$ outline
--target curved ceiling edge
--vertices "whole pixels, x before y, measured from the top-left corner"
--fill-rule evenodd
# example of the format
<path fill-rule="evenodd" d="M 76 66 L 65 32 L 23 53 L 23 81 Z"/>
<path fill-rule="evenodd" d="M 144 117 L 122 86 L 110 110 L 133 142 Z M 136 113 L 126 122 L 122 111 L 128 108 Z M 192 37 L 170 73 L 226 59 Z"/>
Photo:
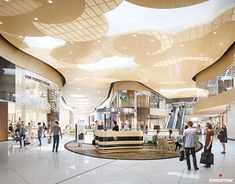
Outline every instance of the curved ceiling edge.
<path fill-rule="evenodd" d="M 0 55 L 4 58 L 8 60 L 18 66 L 24 68 L 33 72 L 41 75 L 49 79 L 54 82 L 61 87 L 65 85 L 66 81 L 64 76 L 56 69 L 44 62 L 26 53 L 19 49 L 11 43 L 0 34 Z"/>
<path fill-rule="evenodd" d="M 196 85 L 200 84 L 222 73 L 227 69 L 230 67 L 234 60 L 235 56 L 235 43 L 234 41 L 231 45 L 218 60 L 211 65 L 206 68 L 195 75 L 192 79 L 193 80 L 196 82 Z"/>

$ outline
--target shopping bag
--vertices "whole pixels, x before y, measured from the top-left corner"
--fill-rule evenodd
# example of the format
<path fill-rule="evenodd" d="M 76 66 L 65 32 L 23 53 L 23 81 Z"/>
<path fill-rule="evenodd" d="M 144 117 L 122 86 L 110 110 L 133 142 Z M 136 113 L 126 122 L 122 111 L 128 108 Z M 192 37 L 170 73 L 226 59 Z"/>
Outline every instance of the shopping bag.
<path fill-rule="evenodd" d="M 200 163 L 210 165 L 214 165 L 214 155 L 215 154 L 211 153 L 204 152 L 201 154 Z"/>
<path fill-rule="evenodd" d="M 51 138 L 48 138 L 48 144 L 51 144 L 52 140 L 51 142 Z"/>
<path fill-rule="evenodd" d="M 183 161 L 185 157 L 185 153 L 184 150 L 181 150 L 179 153 L 179 160 L 182 161 Z"/>

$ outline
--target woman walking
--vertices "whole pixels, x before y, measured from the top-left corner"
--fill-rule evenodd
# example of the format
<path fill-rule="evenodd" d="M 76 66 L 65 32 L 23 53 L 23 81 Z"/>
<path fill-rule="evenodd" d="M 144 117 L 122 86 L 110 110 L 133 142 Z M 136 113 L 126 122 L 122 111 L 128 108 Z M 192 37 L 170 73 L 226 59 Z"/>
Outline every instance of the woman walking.
<path fill-rule="evenodd" d="M 204 151 L 205 152 L 209 155 L 210 154 L 212 150 L 212 146 L 214 133 L 212 129 L 212 124 L 210 123 L 206 123 L 206 127 L 207 129 L 206 134 L 206 138 L 205 142 Z M 211 164 L 206 164 L 205 167 L 207 168 L 211 167 Z"/>
<path fill-rule="evenodd" d="M 225 142 L 226 144 L 227 142 L 227 129 L 225 123 L 222 123 L 221 126 L 218 137 L 218 140 L 219 138 L 221 145 L 222 143 L 223 151 L 220 153 L 225 154 L 226 152 Z"/>

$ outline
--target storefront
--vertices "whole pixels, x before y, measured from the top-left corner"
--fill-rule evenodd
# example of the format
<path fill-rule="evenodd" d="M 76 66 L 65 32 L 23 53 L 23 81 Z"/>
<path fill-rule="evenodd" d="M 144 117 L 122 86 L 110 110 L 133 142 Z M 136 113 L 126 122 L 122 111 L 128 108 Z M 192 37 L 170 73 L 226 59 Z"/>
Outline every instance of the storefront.
<path fill-rule="evenodd" d="M 22 120 L 27 127 L 30 122 L 30 127 L 36 130 L 38 122 L 44 122 L 48 128 L 50 127 L 50 123 L 56 119 L 59 119 L 59 110 L 61 95 L 61 91 L 59 86 L 53 82 L 44 77 L 40 75 L 30 71 L 17 66 L 2 58 L 1 59 L 0 90 L 0 95 L 1 103 L 5 105 L 6 111 L 0 114 L 7 113 L 7 118 L 8 126 L 3 128 L 5 131 L 6 127 L 8 131 L 8 137 L 12 137 L 15 132 L 16 123 Z M 6 133 L 4 133 L 5 138 L 1 137 L 2 141 L 6 139 Z M 3 122 L 4 120 L 0 120 Z M 3 136 L 3 132 L 1 133 Z"/>

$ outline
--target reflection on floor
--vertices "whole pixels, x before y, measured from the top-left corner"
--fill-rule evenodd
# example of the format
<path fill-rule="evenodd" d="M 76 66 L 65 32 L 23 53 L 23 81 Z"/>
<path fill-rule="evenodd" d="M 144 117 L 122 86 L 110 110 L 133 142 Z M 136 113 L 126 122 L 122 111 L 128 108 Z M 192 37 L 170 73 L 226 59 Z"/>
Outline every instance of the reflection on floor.
<path fill-rule="evenodd" d="M 117 160 L 94 158 L 73 153 L 64 149 L 63 144 L 72 140 L 71 139 L 66 138 L 62 140 L 58 153 L 51 152 L 51 146 L 46 143 L 47 139 L 44 139 L 44 143 L 42 147 L 38 147 L 36 142 L 27 149 L 19 149 L 19 145 L 11 142 L 0 142 L 0 184 L 51 184 L 55 183 L 70 184 L 155 184 L 157 183 L 162 184 L 184 184 L 209 183 L 210 179 L 233 179 L 233 183 L 235 183 L 235 178 L 234 174 L 235 166 L 235 142 L 230 140 L 227 146 L 227 153 L 224 155 L 220 153 L 222 148 L 216 137 L 215 139 L 213 150 L 215 157 L 215 165 L 208 169 L 203 167 L 203 165 L 198 164 L 200 169 L 197 171 L 192 170 L 188 172 L 185 161 L 181 163 L 178 158 L 158 160 L 148 160 L 144 161 L 134 160 Z M 200 157 L 200 151 L 197 155 L 198 161 Z"/>
<path fill-rule="evenodd" d="M 80 154 L 94 157 L 110 159 L 130 160 L 145 160 L 160 159 L 175 158 L 179 156 L 179 151 L 167 151 L 163 152 L 159 150 L 158 151 L 155 147 L 149 148 L 144 148 L 144 150 L 140 152 L 131 152 L 133 153 L 127 152 L 123 153 L 100 153 L 96 150 L 94 146 L 85 144 L 82 145 L 82 147 L 78 147 L 76 143 L 73 140 L 65 145 L 65 149 L 66 148 L 71 151 Z M 197 152 L 203 146 L 199 144 L 197 146 Z"/>

